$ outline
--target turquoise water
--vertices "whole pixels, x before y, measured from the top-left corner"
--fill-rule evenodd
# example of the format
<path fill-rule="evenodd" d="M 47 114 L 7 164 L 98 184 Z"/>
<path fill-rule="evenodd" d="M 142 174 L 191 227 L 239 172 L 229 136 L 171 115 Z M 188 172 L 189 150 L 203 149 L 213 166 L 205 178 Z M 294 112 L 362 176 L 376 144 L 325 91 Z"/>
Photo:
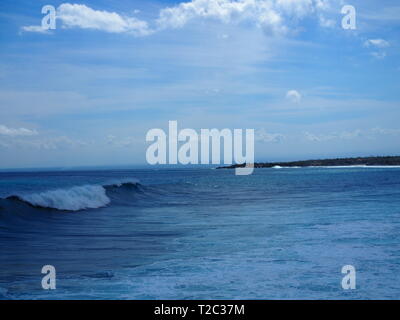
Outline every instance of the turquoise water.
<path fill-rule="evenodd" d="M 159 170 L 121 170 L 0 173 L 0 298 L 7 299 L 291 299 L 398 299 L 400 292 L 400 168 L 283 168 L 279 169 L 257 169 L 251 176 L 235 176 L 233 170 L 189 169 Z M 42 290 L 41 267 L 52 264 L 57 270 L 57 290 Z M 343 290 L 341 268 L 349 264 L 356 268 L 356 290 Z"/>

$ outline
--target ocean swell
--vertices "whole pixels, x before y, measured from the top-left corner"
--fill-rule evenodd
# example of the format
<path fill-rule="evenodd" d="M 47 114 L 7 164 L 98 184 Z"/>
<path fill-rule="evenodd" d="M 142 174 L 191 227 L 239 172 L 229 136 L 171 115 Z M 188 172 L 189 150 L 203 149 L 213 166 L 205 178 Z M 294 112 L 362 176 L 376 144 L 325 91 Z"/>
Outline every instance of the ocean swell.
<path fill-rule="evenodd" d="M 94 209 L 104 207 L 110 204 L 111 200 L 107 193 L 107 191 L 111 192 L 116 189 L 138 185 L 139 184 L 137 180 L 124 180 L 120 181 L 113 181 L 104 185 L 88 185 L 76 186 L 69 188 L 52 190 L 36 193 L 24 195 L 13 195 L 5 199 L 15 200 L 24 202 L 34 207 L 54 209 L 65 211 L 78 211 L 88 209 Z"/>
<path fill-rule="evenodd" d="M 109 204 L 110 200 L 107 196 L 104 187 L 97 185 L 86 185 L 84 186 L 79 186 L 68 189 L 61 189 L 23 196 L 19 196 L 20 199 L 31 204 L 30 205 L 47 208 L 52 208 L 60 210 L 77 211 L 85 209 L 91 209 L 103 207 Z"/>

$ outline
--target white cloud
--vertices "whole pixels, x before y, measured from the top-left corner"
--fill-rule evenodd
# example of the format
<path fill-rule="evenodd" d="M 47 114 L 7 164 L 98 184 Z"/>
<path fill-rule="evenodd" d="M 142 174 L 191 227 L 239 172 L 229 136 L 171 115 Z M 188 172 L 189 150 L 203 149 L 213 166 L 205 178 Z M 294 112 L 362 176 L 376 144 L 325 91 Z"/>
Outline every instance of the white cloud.
<path fill-rule="evenodd" d="M 62 3 L 57 10 L 57 17 L 58 21 L 62 22 L 62 28 L 71 28 L 92 29 L 112 33 L 131 33 L 137 36 L 142 36 L 151 34 L 152 32 L 149 28 L 147 22 L 138 19 L 134 17 L 122 16 L 114 12 L 95 10 L 85 5 L 78 4 Z M 42 26 L 23 26 L 20 30 L 27 32 L 33 32 L 50 34 L 49 30 L 42 28 Z"/>
<path fill-rule="evenodd" d="M 151 33 L 146 22 L 133 17 L 125 17 L 113 12 L 95 10 L 85 5 L 65 3 L 59 6 L 57 10 L 57 18 L 62 21 L 64 28 L 71 28 L 75 27 L 85 29 L 92 29 L 99 30 L 111 33 L 132 33 L 135 35 L 147 35 Z"/>
<path fill-rule="evenodd" d="M 21 135 L 18 136 L 14 135 L 0 139 L 0 146 L 8 148 L 30 148 L 40 150 L 53 150 L 69 148 L 80 147 L 86 147 L 91 143 L 80 140 L 74 140 L 68 137 L 64 136 L 57 136 L 51 137 L 37 136 L 29 135 L 32 137 L 26 137 L 23 139 L 20 138 Z"/>
<path fill-rule="evenodd" d="M 57 137 L 45 138 L 29 141 L 28 143 L 24 143 L 28 146 L 33 147 L 37 149 L 51 150 L 62 149 L 69 147 L 84 147 L 88 146 L 89 143 L 79 140 L 74 140 L 68 137 L 64 136 L 61 136 Z"/>
<path fill-rule="evenodd" d="M 377 135 L 397 136 L 400 135 L 400 129 L 396 129 L 384 128 L 377 127 L 372 129 L 366 129 L 364 130 L 358 129 L 351 131 L 334 132 L 323 134 L 318 134 L 307 132 L 304 133 L 305 139 L 314 142 L 323 142 L 335 140 L 350 140 L 358 138 L 370 139 L 375 139 Z"/>
<path fill-rule="evenodd" d="M 325 18 L 320 14 L 329 8 L 329 0 L 194 0 L 186 2 L 182 2 L 174 6 L 161 9 L 157 20 L 155 29 L 151 29 L 147 21 L 137 19 L 136 17 L 124 16 L 114 12 L 95 10 L 83 4 L 62 3 L 57 10 L 57 18 L 64 28 L 72 28 L 91 29 L 114 33 L 131 33 L 138 36 L 143 36 L 151 34 L 156 31 L 171 28 L 181 28 L 191 21 L 197 19 L 213 19 L 225 23 L 234 23 L 247 22 L 263 29 L 268 33 L 277 34 L 285 33 L 291 29 L 291 24 L 296 24 L 298 20 L 307 16 L 314 15 L 318 18 L 321 26 L 332 26 L 333 21 Z M 30 32 L 50 33 L 39 26 L 25 26 L 20 29 Z M 134 14 L 140 13 L 134 10 Z"/>
<path fill-rule="evenodd" d="M 286 94 L 286 99 L 294 103 L 299 103 L 301 101 L 302 97 L 302 95 L 296 90 L 289 90 Z"/>
<path fill-rule="evenodd" d="M 116 136 L 112 135 L 108 135 L 106 139 L 106 142 L 107 144 L 119 147 L 131 147 L 143 143 L 143 140 L 141 140 L 135 137 L 129 137 L 117 138 Z"/>
<path fill-rule="evenodd" d="M 372 131 L 373 133 L 385 135 L 400 135 L 400 129 L 391 129 L 383 128 L 375 127 L 377 128 L 373 128 Z"/>
<path fill-rule="evenodd" d="M 39 133 L 35 130 L 32 130 L 24 128 L 10 128 L 4 125 L 0 125 L 0 135 L 11 136 L 11 137 L 20 136 L 31 136 L 36 135 Z"/>
<path fill-rule="evenodd" d="M 166 8 L 161 10 L 157 23 L 161 29 L 168 28 L 177 28 L 182 27 L 192 20 L 203 18 L 211 18 L 225 23 L 246 21 L 251 22 L 267 31 L 275 34 L 284 33 L 289 29 L 286 23 L 306 16 L 322 10 L 326 10 L 328 6 L 328 1 L 322 0 L 241 0 L 237 1 L 231 0 L 193 0 L 189 2 L 183 2 L 173 7 Z"/>
<path fill-rule="evenodd" d="M 168 28 L 178 28 L 182 27 L 192 20 L 202 18 L 212 18 L 226 23 L 233 22 L 237 22 L 245 20 L 254 22 L 258 25 L 270 30 L 274 33 L 285 32 L 285 27 L 283 24 L 282 18 L 274 7 L 272 1 L 259 1 L 245 0 L 241 1 L 221 0 L 192 0 L 194 1 L 181 3 L 174 7 L 162 9 L 157 23 L 161 29 Z"/>
<path fill-rule="evenodd" d="M 264 129 L 258 129 L 260 130 L 256 130 L 255 135 L 256 141 L 263 142 L 270 142 L 277 143 L 281 142 L 286 139 L 286 136 L 282 134 L 278 133 L 269 133 Z"/>
<path fill-rule="evenodd" d="M 364 46 L 366 47 L 370 47 L 385 48 L 390 46 L 390 43 L 388 41 L 381 39 L 369 39 L 364 42 Z"/>
<path fill-rule="evenodd" d="M 387 54 L 382 50 L 385 48 L 389 47 L 390 45 L 391 44 L 387 41 L 383 39 L 369 39 L 364 42 L 364 47 L 370 48 L 372 49 L 373 48 L 378 51 L 376 51 L 370 52 L 370 55 L 377 59 L 381 59 L 385 58 Z"/>
<path fill-rule="evenodd" d="M 327 28 L 331 28 L 335 27 L 336 23 L 336 21 L 331 19 L 327 19 L 325 16 L 321 15 L 319 17 L 319 22 L 320 26 Z"/>
<path fill-rule="evenodd" d="M 317 142 L 329 140 L 328 136 L 324 135 L 318 135 L 307 132 L 304 133 L 306 139 L 310 141 Z"/>
<path fill-rule="evenodd" d="M 46 34 L 50 34 L 50 32 L 49 30 L 44 28 L 41 26 L 24 26 L 20 29 L 23 31 L 28 32 L 41 33 Z"/>
<path fill-rule="evenodd" d="M 49 150 L 62 149 L 68 147 L 81 147 L 89 145 L 89 143 L 84 141 L 72 139 L 66 136 L 49 136 L 39 135 L 38 131 L 20 127 L 22 128 L 11 128 L 4 125 L 0 125 L 0 146 L 10 148 L 17 148 L 26 147 L 41 150 Z"/>
<path fill-rule="evenodd" d="M 315 134 L 307 132 L 304 133 L 306 139 L 313 142 L 321 142 L 340 139 L 338 140 L 349 140 L 361 137 L 365 134 L 361 130 L 357 129 L 358 130 L 350 131 L 344 131 L 339 133 L 335 132 L 326 134 Z"/>
<path fill-rule="evenodd" d="M 360 137 L 361 137 L 365 134 L 359 129 L 352 131 L 345 131 L 339 134 L 338 137 L 341 139 L 352 139 Z"/>
<path fill-rule="evenodd" d="M 369 53 L 372 54 L 370 55 L 377 59 L 384 59 L 386 56 L 386 52 L 373 52 Z"/>

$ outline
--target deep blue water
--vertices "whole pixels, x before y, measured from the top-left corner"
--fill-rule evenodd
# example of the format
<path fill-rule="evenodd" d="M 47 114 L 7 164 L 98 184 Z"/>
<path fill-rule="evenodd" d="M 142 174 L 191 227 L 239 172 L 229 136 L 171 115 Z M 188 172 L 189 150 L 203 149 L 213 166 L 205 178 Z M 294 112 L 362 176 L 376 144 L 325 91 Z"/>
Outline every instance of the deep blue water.
<path fill-rule="evenodd" d="M 251 176 L 235 176 L 233 170 L 192 169 L 75 171 L 7 173 L 0 173 L 0 299 L 100 299 L 372 299 L 399 299 L 400 292 L 400 168 L 294 168 L 289 169 L 257 169 Z M 42 265 L 53 265 L 57 271 L 57 290 L 41 289 Z M 349 264 L 355 266 L 357 273 L 356 290 L 343 290 L 341 268 Z"/>

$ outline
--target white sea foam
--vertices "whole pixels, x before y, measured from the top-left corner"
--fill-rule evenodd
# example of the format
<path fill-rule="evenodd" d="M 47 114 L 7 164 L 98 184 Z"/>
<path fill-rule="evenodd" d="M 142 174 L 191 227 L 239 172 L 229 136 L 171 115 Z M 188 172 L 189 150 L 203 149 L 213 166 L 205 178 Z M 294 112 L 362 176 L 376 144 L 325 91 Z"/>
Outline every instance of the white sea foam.
<path fill-rule="evenodd" d="M 332 166 L 288 166 L 290 167 L 276 165 L 271 168 L 277 169 L 281 169 L 298 168 L 326 168 L 331 169 L 350 168 L 388 168 L 386 169 L 395 168 L 400 168 L 400 166 L 398 165 L 352 165 Z"/>
<path fill-rule="evenodd" d="M 85 209 L 91 209 L 103 207 L 110 203 L 110 199 L 106 196 L 106 191 L 101 185 L 85 185 L 83 186 L 78 186 L 67 189 L 61 189 L 49 191 L 28 195 L 22 196 L 21 199 L 30 203 L 35 206 L 51 208 L 62 210 L 77 211 Z"/>
<path fill-rule="evenodd" d="M 312 168 L 400 168 L 400 166 L 396 165 L 345 165 L 341 166 L 309 166 Z"/>
<path fill-rule="evenodd" d="M 276 165 L 271 168 L 278 169 L 287 169 L 298 168 L 302 168 L 299 166 L 282 166 Z"/>

